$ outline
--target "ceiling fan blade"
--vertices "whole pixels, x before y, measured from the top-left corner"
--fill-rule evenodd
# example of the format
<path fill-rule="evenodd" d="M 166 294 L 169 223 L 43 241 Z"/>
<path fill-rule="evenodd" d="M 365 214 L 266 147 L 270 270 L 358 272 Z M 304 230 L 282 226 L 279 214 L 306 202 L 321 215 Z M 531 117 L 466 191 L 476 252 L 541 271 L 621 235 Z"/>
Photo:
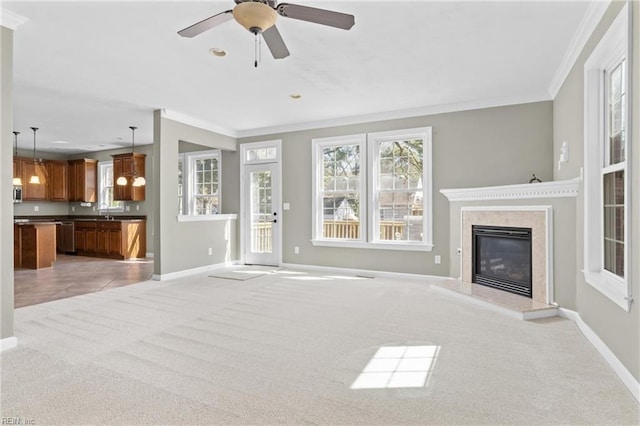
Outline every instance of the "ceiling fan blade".
<path fill-rule="evenodd" d="M 282 3 L 277 6 L 277 12 L 282 16 L 338 28 L 348 30 L 356 23 L 353 15 L 333 11 L 286 3 Z"/>
<path fill-rule="evenodd" d="M 274 59 L 281 59 L 291 55 L 281 36 L 278 30 L 275 25 L 274 25 L 261 33 L 268 47 L 271 52 Z"/>
<path fill-rule="evenodd" d="M 179 31 L 178 30 L 178 34 L 183 37 L 188 37 L 190 38 L 200 34 L 203 32 L 232 19 L 233 19 L 233 15 L 232 10 L 228 10 L 215 15 L 214 15 Z"/>

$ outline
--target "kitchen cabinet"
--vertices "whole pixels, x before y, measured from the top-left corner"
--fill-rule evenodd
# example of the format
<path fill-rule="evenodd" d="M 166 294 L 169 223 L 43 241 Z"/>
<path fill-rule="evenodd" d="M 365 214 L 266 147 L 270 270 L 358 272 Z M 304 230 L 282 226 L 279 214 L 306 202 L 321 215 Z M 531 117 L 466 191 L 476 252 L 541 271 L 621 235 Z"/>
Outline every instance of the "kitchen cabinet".
<path fill-rule="evenodd" d="M 113 159 L 114 187 L 114 200 L 135 201 L 145 201 L 145 186 L 135 187 L 131 186 L 134 178 L 133 173 L 134 169 L 138 176 L 145 177 L 145 162 L 146 154 L 136 153 L 128 153 L 122 154 L 112 155 Z M 125 176 L 127 180 L 127 184 L 123 186 L 114 183 L 120 176 Z"/>
<path fill-rule="evenodd" d="M 22 223 L 14 225 L 14 267 L 21 267 L 35 269 L 51 267 L 56 259 L 56 224 L 52 222 L 41 222 L 37 223 Z"/>
<path fill-rule="evenodd" d="M 75 247 L 77 254 L 82 255 L 95 256 L 97 252 L 96 247 L 96 238 L 97 236 L 96 221 L 75 221 L 74 228 Z"/>
<path fill-rule="evenodd" d="M 19 158 L 14 156 L 13 161 L 13 178 L 18 178 L 22 179 L 21 170 L 21 162 Z"/>
<path fill-rule="evenodd" d="M 68 200 L 74 202 L 97 202 L 97 160 L 91 159 L 79 159 L 68 161 Z"/>
<path fill-rule="evenodd" d="M 47 170 L 46 163 L 42 161 L 30 159 L 20 159 L 21 164 L 20 166 L 22 175 L 23 197 L 23 201 L 46 201 L 48 193 L 47 188 Z M 38 176 L 40 180 L 40 184 L 35 184 L 29 183 L 30 179 L 34 175 Z"/>
<path fill-rule="evenodd" d="M 48 178 L 46 186 L 48 191 L 47 198 L 50 201 L 62 201 L 66 202 L 69 200 L 68 193 L 68 181 L 69 167 L 67 161 L 60 161 L 49 160 L 45 161 Z"/>
<path fill-rule="evenodd" d="M 135 258 L 144 258 L 146 254 L 146 222 L 142 220 L 99 220 L 95 221 L 75 220 L 75 238 L 76 250 L 79 255 L 106 257 L 121 260 Z"/>

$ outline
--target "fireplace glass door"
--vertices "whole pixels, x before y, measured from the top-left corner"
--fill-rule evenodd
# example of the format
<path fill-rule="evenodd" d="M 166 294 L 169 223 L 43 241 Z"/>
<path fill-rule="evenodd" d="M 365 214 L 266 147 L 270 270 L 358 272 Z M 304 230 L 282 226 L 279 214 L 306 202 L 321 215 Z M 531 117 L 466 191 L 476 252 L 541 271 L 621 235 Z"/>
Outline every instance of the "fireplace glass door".
<path fill-rule="evenodd" d="M 494 226 L 473 226 L 473 282 L 507 291 L 528 297 L 532 297 L 532 266 L 531 243 L 531 228 L 498 227 Z"/>

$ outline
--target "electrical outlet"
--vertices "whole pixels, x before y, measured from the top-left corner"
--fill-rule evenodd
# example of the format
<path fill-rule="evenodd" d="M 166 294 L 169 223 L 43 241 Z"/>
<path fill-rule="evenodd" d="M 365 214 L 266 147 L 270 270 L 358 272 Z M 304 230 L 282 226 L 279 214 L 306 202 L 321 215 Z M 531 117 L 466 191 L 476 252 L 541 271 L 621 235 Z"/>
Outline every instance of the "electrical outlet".
<path fill-rule="evenodd" d="M 39 206 L 37 205 L 34 206 L 34 211 L 37 212 L 39 211 Z"/>
<path fill-rule="evenodd" d="M 213 252 L 212 248 L 208 248 L 208 255 L 212 255 L 213 253 Z"/>
<path fill-rule="evenodd" d="M 125 207 L 125 211 L 128 211 L 126 212 L 130 211 L 130 206 L 128 205 L 126 206 Z"/>
<path fill-rule="evenodd" d="M 93 212 L 97 211 L 96 210 L 96 208 L 94 205 L 92 208 Z"/>
<path fill-rule="evenodd" d="M 138 205 L 136 205 L 136 211 L 139 211 L 140 210 L 140 206 Z"/>
<path fill-rule="evenodd" d="M 436 255 L 435 258 L 435 264 L 441 264 L 441 257 L 440 255 Z"/>
<path fill-rule="evenodd" d="M 284 203 L 283 204 L 283 210 L 290 210 L 290 203 L 286 202 Z"/>
<path fill-rule="evenodd" d="M 71 209 L 72 212 L 76 211 L 75 210 L 75 206 L 72 206 Z"/>
<path fill-rule="evenodd" d="M 298 246 L 295 246 L 294 249 L 294 254 L 299 254 L 300 252 L 300 250 Z"/>

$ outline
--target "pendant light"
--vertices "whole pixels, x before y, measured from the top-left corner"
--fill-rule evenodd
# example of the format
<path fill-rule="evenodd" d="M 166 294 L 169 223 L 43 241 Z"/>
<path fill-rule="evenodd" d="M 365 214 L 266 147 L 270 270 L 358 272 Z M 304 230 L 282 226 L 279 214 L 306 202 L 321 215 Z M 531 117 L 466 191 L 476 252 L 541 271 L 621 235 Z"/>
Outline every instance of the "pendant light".
<path fill-rule="evenodd" d="M 133 170 L 132 174 L 134 178 L 132 185 L 134 187 L 140 187 L 145 185 L 146 181 L 143 176 L 139 176 L 136 169 L 136 165 L 135 158 L 132 158 L 132 164 Z M 135 144 L 135 130 L 138 128 L 134 126 L 129 126 L 132 131 L 132 153 L 135 154 L 134 150 Z"/>
<path fill-rule="evenodd" d="M 31 184 L 41 184 L 40 178 L 39 177 L 35 172 L 35 165 L 37 161 L 36 158 L 36 133 L 38 129 L 39 128 L 33 127 L 31 127 L 34 133 L 34 146 L 33 151 L 34 171 L 34 175 L 31 176 L 29 182 Z"/>
<path fill-rule="evenodd" d="M 132 155 L 131 166 L 132 170 L 125 172 L 117 179 L 116 184 L 122 186 L 126 186 L 128 183 L 127 175 L 133 177 L 132 186 L 137 187 L 144 186 L 146 183 L 145 177 L 139 176 L 135 167 L 135 159 L 133 155 Z M 132 154 L 136 154 L 135 153 L 135 131 L 138 127 L 132 126 L 128 127 L 132 130 Z"/>
<path fill-rule="evenodd" d="M 20 132 L 16 131 L 13 131 L 14 137 L 14 157 L 17 157 L 17 139 Z M 17 176 L 19 177 L 13 177 L 13 185 L 16 186 L 22 186 L 22 182 L 21 177 Z"/>

